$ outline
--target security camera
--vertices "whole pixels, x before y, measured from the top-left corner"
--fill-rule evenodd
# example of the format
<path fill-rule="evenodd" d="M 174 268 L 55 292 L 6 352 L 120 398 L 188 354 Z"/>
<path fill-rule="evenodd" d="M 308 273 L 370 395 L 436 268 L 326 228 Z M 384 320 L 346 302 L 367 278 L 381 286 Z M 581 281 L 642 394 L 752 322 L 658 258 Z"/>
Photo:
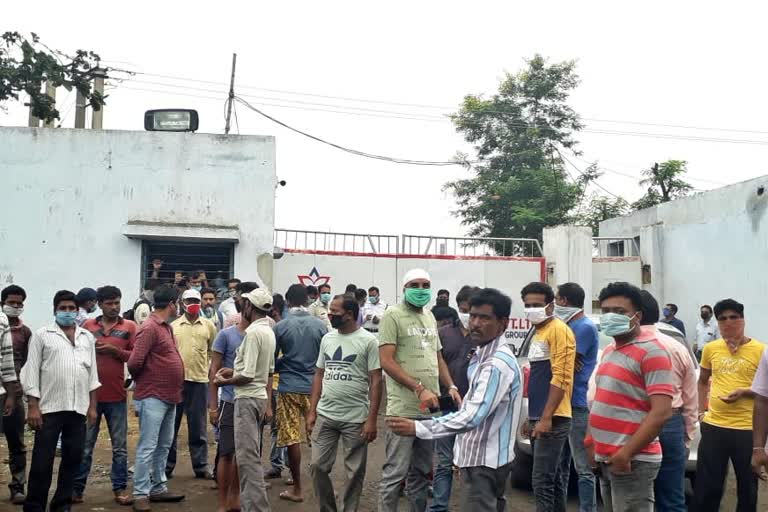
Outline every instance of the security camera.
<path fill-rule="evenodd" d="M 278 260 L 282 258 L 284 254 L 284 252 L 282 248 L 278 246 L 274 246 L 273 251 L 273 259 Z"/>
<path fill-rule="evenodd" d="M 279 185 L 283 187 L 286 186 L 287 183 L 286 180 L 280 180 L 278 183 Z"/>

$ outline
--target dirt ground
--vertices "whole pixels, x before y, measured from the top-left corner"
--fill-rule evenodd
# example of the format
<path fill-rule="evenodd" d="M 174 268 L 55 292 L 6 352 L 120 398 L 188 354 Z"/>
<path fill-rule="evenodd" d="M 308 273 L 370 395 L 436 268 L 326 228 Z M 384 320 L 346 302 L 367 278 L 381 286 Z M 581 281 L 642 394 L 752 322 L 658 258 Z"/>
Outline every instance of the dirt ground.
<path fill-rule="evenodd" d="M 211 488 L 213 482 L 194 479 L 186 443 L 186 433 L 184 425 L 180 434 L 179 462 L 169 486 L 172 491 L 185 493 L 187 499 L 177 504 L 153 504 L 153 512 L 171 512 L 216 511 L 216 491 Z M 130 507 L 121 507 L 113 503 L 109 476 L 111 453 L 108 436 L 103 425 L 94 455 L 94 462 L 89 481 L 84 504 L 73 507 L 74 511 L 129 511 Z M 378 481 L 384 457 L 383 418 L 379 426 L 380 438 L 370 446 L 367 476 L 359 511 L 372 512 L 376 510 Z M 279 480 L 272 480 L 273 486 L 268 492 L 272 510 L 278 512 L 318 510 L 309 479 L 308 465 L 310 458 L 309 448 L 305 446 L 302 453 L 303 479 L 305 486 L 305 501 L 300 505 L 279 500 L 278 494 L 287 487 Z M 0 511 L 11 511 L 15 508 L 7 502 L 6 487 L 10 477 L 7 464 L 7 448 L 4 437 L 0 436 L 0 494 Z M 531 492 L 509 489 L 507 493 L 508 510 L 512 512 L 530 511 L 536 509 Z M 138 430 L 135 417 L 131 416 L 129 423 L 129 465 L 133 464 L 133 457 L 138 436 Z M 721 510 L 730 511 L 735 509 L 735 483 L 730 479 Z M 344 484 L 343 466 L 340 452 L 334 471 L 333 477 L 337 492 L 340 494 Z M 459 510 L 457 497 L 461 491 L 461 482 L 456 480 L 450 510 Z M 768 502 L 765 484 L 760 485 L 761 504 L 758 510 L 768 512 Z M 266 463 L 268 464 L 269 438 L 267 430 L 264 450 Z M 572 499 L 567 510 L 579 510 L 576 501 Z M 211 444 L 208 451 L 212 461 L 215 454 L 215 444 Z M 31 456 L 32 436 L 28 435 L 28 457 Z M 400 510 L 409 510 L 404 498 L 401 502 Z M 21 510 L 21 506 L 14 509 Z"/>

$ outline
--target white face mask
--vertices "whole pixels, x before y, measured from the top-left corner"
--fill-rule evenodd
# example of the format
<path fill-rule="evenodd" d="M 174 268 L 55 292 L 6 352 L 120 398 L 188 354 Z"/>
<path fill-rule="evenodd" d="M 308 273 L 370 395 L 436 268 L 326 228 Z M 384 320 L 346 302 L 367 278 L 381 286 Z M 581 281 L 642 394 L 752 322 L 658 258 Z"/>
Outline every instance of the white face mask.
<path fill-rule="evenodd" d="M 554 312 L 554 316 L 555 316 L 564 322 L 568 322 L 570 319 L 581 311 L 581 308 L 555 305 Z"/>
<path fill-rule="evenodd" d="M 536 325 L 541 323 L 545 321 L 550 318 L 546 313 L 546 307 L 531 307 L 529 308 L 525 308 L 525 313 L 526 317 L 532 324 Z"/>
<path fill-rule="evenodd" d="M 5 314 L 9 317 L 14 318 L 20 317 L 22 314 L 24 309 L 23 307 L 19 308 L 13 307 L 8 305 L 4 305 L 2 309 Z"/>
<path fill-rule="evenodd" d="M 469 313 L 463 313 L 459 312 L 458 315 L 461 322 L 464 328 L 468 330 L 469 328 L 469 321 L 470 317 Z"/>

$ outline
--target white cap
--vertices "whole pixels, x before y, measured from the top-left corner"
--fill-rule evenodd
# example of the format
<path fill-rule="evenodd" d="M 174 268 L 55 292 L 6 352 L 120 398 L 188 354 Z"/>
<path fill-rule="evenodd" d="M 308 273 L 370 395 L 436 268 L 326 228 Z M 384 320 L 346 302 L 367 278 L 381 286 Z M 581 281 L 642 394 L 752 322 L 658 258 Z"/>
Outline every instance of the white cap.
<path fill-rule="evenodd" d="M 242 298 L 250 301 L 256 308 L 266 312 L 270 311 L 272 307 L 273 298 L 271 293 L 267 289 L 259 288 L 241 295 Z"/>
<path fill-rule="evenodd" d="M 191 299 L 197 299 L 198 301 L 202 301 L 200 292 L 194 289 L 188 289 L 183 292 L 182 296 L 182 300 Z"/>
<path fill-rule="evenodd" d="M 431 282 L 430 274 L 425 270 L 421 269 L 410 269 L 405 275 L 403 282 L 403 286 L 407 286 L 411 282 L 418 279 L 424 279 Z"/>

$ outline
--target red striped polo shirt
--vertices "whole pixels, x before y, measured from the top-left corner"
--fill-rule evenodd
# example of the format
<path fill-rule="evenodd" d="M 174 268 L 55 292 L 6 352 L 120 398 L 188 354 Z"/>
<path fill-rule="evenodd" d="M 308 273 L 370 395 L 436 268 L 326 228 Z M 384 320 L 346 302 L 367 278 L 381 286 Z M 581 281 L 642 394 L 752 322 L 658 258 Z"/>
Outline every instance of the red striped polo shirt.
<path fill-rule="evenodd" d="M 596 392 L 589 419 L 591 436 L 594 442 L 596 460 L 604 461 L 617 452 L 636 432 L 650 410 L 650 395 L 674 395 L 673 375 L 670 356 L 652 331 L 642 333 L 637 339 L 618 347 L 613 344 L 606 348 L 596 374 Z M 632 458 L 639 461 L 660 462 L 662 458 L 662 450 L 657 437 Z"/>

